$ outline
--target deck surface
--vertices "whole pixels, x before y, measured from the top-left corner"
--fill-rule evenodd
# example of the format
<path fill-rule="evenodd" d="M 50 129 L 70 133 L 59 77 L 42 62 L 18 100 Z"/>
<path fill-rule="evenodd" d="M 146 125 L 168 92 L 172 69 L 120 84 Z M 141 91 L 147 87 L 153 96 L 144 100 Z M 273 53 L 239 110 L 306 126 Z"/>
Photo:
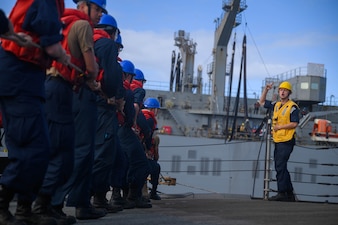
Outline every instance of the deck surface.
<path fill-rule="evenodd" d="M 240 196 L 227 196 L 216 194 L 206 194 L 204 195 L 193 195 L 185 197 L 173 196 L 161 196 L 164 198 L 159 201 L 152 201 L 153 207 L 149 209 L 132 209 L 124 210 L 118 213 L 110 214 L 102 218 L 94 220 L 77 221 L 77 224 L 98 225 L 179 225 L 192 225 L 196 224 L 207 225 L 284 225 L 292 224 L 303 225 L 338 225 L 338 204 L 301 202 L 274 202 Z M 66 214 L 74 215 L 75 209 L 66 207 L 65 210 Z M 15 210 L 15 201 L 11 205 L 11 209 Z"/>

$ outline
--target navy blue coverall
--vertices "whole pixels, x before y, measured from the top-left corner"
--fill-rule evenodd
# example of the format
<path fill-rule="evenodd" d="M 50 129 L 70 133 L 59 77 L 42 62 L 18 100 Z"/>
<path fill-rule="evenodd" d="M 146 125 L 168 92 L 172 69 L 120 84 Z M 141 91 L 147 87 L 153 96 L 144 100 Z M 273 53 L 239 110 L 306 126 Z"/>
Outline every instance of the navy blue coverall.
<path fill-rule="evenodd" d="M 0 10 L 0 34 L 4 34 L 8 32 L 9 31 L 9 27 L 8 25 L 9 21 L 4 12 L 1 8 Z"/>
<path fill-rule="evenodd" d="M 3 120 L 3 124 L 5 131 L 6 146 L 8 149 L 9 164 L 4 171 L 1 177 L 0 184 L 5 186 L 19 193 L 18 200 L 32 202 L 40 188 L 47 168 L 50 154 L 50 142 L 44 108 L 45 92 L 44 84 L 46 75 L 45 69 L 37 65 L 20 60 L 11 53 L 4 51 L 0 46 L 0 101 Z M 62 25 L 59 18 L 55 4 L 51 4 L 47 1 L 35 1 L 27 12 L 25 18 L 23 28 L 39 35 L 41 48 L 57 43 L 62 40 L 62 36 L 60 32 Z M 38 10 L 41 6 L 46 10 Z"/>
<path fill-rule="evenodd" d="M 97 98 L 98 114 L 95 143 L 95 148 L 93 172 L 93 180 L 92 191 L 95 193 L 105 193 L 110 190 L 111 183 L 110 179 L 113 165 L 116 161 L 117 147 L 117 138 L 118 122 L 116 114 L 116 106 L 107 103 L 107 100 L 99 96 Z M 100 68 L 104 71 L 103 79 L 101 81 L 101 87 L 105 95 L 109 98 L 116 97 L 117 90 L 123 88 L 122 75 L 122 69 L 117 61 L 118 51 L 117 45 L 114 40 L 107 38 L 101 38 L 96 41 L 94 45 L 94 51 L 99 63 Z"/>
<path fill-rule="evenodd" d="M 92 182 L 92 171 L 94 159 L 95 136 L 97 116 L 96 95 L 88 86 L 84 85 L 80 89 L 78 93 L 74 93 L 73 98 L 73 111 L 75 126 L 75 130 L 81 132 L 75 132 L 74 168 L 71 176 L 67 183 L 62 186 L 55 194 L 52 200 L 52 205 L 57 206 L 62 205 L 66 195 L 68 194 L 67 202 L 66 205 L 81 208 L 91 207 L 90 199 L 91 195 L 90 190 Z"/>
<path fill-rule="evenodd" d="M 74 146 L 75 130 L 72 110 L 73 100 L 73 95 L 72 84 L 59 76 L 48 75 L 45 82 L 46 92 L 46 102 L 45 106 L 47 119 L 51 142 L 51 155 L 47 171 L 39 194 L 51 196 L 55 193 L 57 188 L 66 183 L 72 173 L 74 162 Z"/>
<path fill-rule="evenodd" d="M 159 177 L 161 170 L 161 169 L 160 165 L 157 160 L 148 158 L 149 165 L 151 170 L 150 171 L 151 178 L 150 182 L 153 186 L 153 189 L 156 191 L 159 181 Z M 140 116 L 138 116 L 138 123 L 143 123 L 145 122 L 140 122 L 143 120 L 142 115 L 143 116 L 145 120 L 146 126 L 147 124 L 149 131 L 150 129 L 150 134 L 147 136 L 145 136 L 144 143 L 146 150 L 150 150 L 152 147 L 152 141 L 154 130 L 152 129 L 155 125 L 153 124 L 155 123 L 153 119 L 151 118 L 146 119 L 146 118 L 142 112 L 141 111 L 142 116 Z"/>
<path fill-rule="evenodd" d="M 131 190 L 135 190 L 138 197 L 142 197 L 142 188 L 147 177 L 150 172 L 149 164 L 145 154 L 144 149 L 139 139 L 135 133 L 132 129 L 132 127 L 134 124 L 135 113 L 134 104 L 134 98 L 133 94 L 131 90 L 126 90 L 125 98 L 125 104 L 124 109 L 125 119 L 124 124 L 121 125 L 118 131 L 118 135 L 120 142 L 121 147 L 126 154 L 128 159 L 128 165 L 127 182 Z"/>

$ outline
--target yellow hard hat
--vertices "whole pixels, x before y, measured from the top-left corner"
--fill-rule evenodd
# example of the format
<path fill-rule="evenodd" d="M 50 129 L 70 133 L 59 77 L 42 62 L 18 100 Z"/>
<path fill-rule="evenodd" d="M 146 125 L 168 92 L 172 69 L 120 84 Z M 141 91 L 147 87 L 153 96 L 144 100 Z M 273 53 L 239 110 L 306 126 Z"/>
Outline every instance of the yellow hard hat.
<path fill-rule="evenodd" d="M 289 82 L 285 81 L 281 83 L 279 87 L 280 90 L 281 88 L 289 90 L 291 93 L 292 91 L 292 86 Z"/>

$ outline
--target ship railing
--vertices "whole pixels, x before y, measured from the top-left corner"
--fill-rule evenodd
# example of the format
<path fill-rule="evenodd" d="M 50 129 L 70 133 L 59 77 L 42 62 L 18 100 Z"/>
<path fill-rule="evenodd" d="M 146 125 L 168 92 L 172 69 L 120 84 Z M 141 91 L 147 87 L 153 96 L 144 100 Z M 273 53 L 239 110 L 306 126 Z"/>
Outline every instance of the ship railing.
<path fill-rule="evenodd" d="M 263 86 L 265 87 L 266 84 L 273 82 L 275 83 L 278 82 L 291 79 L 292 78 L 299 76 L 307 76 L 312 75 L 317 76 L 326 77 L 326 70 L 322 64 L 317 64 L 309 63 L 307 66 L 299 67 L 276 75 L 271 77 L 269 77 L 264 80 L 263 81 Z"/>
<path fill-rule="evenodd" d="M 167 82 L 159 81 L 152 81 L 146 80 L 148 81 L 144 84 L 144 88 L 150 90 L 166 91 L 170 91 L 170 88 L 168 83 Z M 201 94 L 206 95 L 211 95 L 211 91 L 212 87 L 211 82 L 207 83 L 203 83 L 202 86 L 201 84 L 202 90 Z M 249 95 L 249 96 L 255 99 L 258 99 L 259 97 L 258 93 L 257 91 L 253 91 L 247 94 Z M 231 96 L 236 96 L 237 92 L 236 91 L 232 91 Z M 224 95 L 227 96 L 228 96 L 228 90 L 225 90 Z M 192 86 L 195 85 L 195 87 L 198 83 L 194 81 L 192 85 Z M 196 88 L 192 89 L 191 87 L 192 93 L 196 93 L 193 91 L 197 89 Z M 242 97 L 244 93 L 242 90 L 240 93 Z"/>
<path fill-rule="evenodd" d="M 154 81 L 150 81 L 148 79 L 146 83 L 144 83 L 144 87 L 145 89 L 154 90 L 169 91 L 170 89 L 169 84 L 168 82 Z"/>

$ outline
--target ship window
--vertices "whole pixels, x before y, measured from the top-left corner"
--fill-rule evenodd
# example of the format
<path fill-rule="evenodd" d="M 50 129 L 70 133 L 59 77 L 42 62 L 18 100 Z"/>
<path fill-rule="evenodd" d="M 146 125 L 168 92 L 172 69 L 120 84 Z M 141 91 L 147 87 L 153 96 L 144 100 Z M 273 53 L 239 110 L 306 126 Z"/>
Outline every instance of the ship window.
<path fill-rule="evenodd" d="M 214 159 L 213 162 L 213 168 L 212 175 L 215 176 L 220 176 L 221 174 L 221 161 L 222 163 L 221 159 Z"/>
<path fill-rule="evenodd" d="M 196 150 L 188 150 L 188 158 L 191 159 L 196 159 L 197 155 L 197 154 Z"/>
<path fill-rule="evenodd" d="M 208 175 L 209 171 L 209 160 L 210 162 L 209 158 L 204 157 L 202 158 L 201 159 L 201 169 L 200 174 L 203 175 Z"/>
<path fill-rule="evenodd" d="M 309 162 L 309 168 L 316 169 L 318 166 L 318 160 L 314 159 L 310 159 Z M 316 183 L 317 181 L 317 176 L 315 174 L 311 174 L 310 177 L 310 182 L 312 183 Z"/>
<path fill-rule="evenodd" d="M 309 89 L 309 83 L 307 82 L 301 82 L 300 86 L 302 90 L 303 89 Z"/>
<path fill-rule="evenodd" d="M 181 158 L 181 157 L 177 155 L 173 155 L 172 158 L 171 172 L 180 172 Z"/>
<path fill-rule="evenodd" d="M 319 88 L 319 87 L 318 83 L 311 83 L 311 89 L 314 90 L 318 90 Z"/>
<path fill-rule="evenodd" d="M 309 164 L 309 168 L 317 168 L 317 160 L 315 159 L 310 159 Z"/>
<path fill-rule="evenodd" d="M 302 168 L 298 167 L 296 167 L 295 170 L 294 181 L 301 182 L 302 180 Z"/>
<path fill-rule="evenodd" d="M 195 166 L 191 166 L 191 165 L 187 167 L 187 173 L 191 175 L 194 175 L 196 171 L 196 167 Z"/>

